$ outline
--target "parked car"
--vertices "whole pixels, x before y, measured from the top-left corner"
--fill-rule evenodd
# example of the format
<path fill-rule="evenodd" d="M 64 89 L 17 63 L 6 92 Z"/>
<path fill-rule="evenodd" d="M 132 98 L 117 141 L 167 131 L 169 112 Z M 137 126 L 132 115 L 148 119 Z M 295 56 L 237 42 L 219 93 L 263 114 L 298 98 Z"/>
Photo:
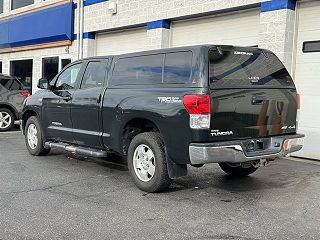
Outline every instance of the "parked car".
<path fill-rule="evenodd" d="M 297 113 L 299 109 L 299 97 L 292 79 L 280 60 L 271 52 L 263 49 L 226 46 L 204 45 L 188 47 L 165 49 L 115 56 L 97 57 L 77 61 L 67 66 L 50 83 L 43 79 L 39 81 L 38 87 L 43 89 L 27 99 L 22 118 L 22 126 L 28 151 L 33 155 L 46 155 L 52 147 L 93 157 L 104 157 L 109 153 L 118 153 L 127 157 L 129 170 L 136 185 L 144 191 L 151 192 L 161 191 L 169 186 L 173 179 L 187 174 L 187 164 L 198 167 L 208 163 L 219 163 L 222 169 L 228 174 L 236 176 L 247 176 L 270 161 L 301 149 L 303 144 L 303 135 L 297 133 Z"/>
<path fill-rule="evenodd" d="M 14 77 L 0 74 L 0 132 L 6 131 L 11 129 L 14 125 L 14 121 L 20 119 L 21 114 L 23 107 L 23 103 L 28 96 L 30 95 L 29 92 L 24 89 L 20 81 Z"/>

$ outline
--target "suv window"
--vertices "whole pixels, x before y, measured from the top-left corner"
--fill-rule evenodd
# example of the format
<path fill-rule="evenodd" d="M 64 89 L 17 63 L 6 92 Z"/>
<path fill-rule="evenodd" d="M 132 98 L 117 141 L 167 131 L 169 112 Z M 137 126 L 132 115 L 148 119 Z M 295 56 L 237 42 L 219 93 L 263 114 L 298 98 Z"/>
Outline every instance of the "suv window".
<path fill-rule="evenodd" d="M 77 78 L 81 68 L 82 63 L 78 63 L 69 67 L 62 72 L 57 79 L 56 82 L 55 86 L 57 90 L 63 90 L 74 89 Z"/>
<path fill-rule="evenodd" d="M 193 52 L 179 52 L 175 53 L 170 53 L 166 54 L 164 70 L 164 83 L 171 83 L 173 84 L 186 83 L 190 82 L 191 69 L 192 53 Z"/>
<path fill-rule="evenodd" d="M 106 70 L 105 66 L 105 62 L 95 61 L 91 61 L 93 62 L 89 62 L 86 68 L 81 85 L 82 90 L 83 89 L 86 88 L 90 88 L 102 86 L 103 84 Z"/>
<path fill-rule="evenodd" d="M 11 91 L 20 90 L 22 89 L 20 83 L 19 85 L 18 81 L 12 78 L 0 78 L 0 87 L 4 87 L 6 89 Z"/>
<path fill-rule="evenodd" d="M 158 54 L 156 55 L 152 55 L 135 57 L 125 58 L 120 59 L 116 62 L 113 74 L 112 81 L 113 85 L 131 85 L 162 84 L 162 70 L 163 66 L 164 54 Z"/>

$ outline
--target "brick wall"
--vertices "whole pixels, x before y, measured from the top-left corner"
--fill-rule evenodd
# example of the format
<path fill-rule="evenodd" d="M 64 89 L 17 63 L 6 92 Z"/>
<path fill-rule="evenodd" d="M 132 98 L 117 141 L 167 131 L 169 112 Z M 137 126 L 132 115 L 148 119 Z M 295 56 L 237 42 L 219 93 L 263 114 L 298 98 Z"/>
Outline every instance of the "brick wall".
<path fill-rule="evenodd" d="M 84 32 L 91 32 L 111 29 L 114 28 L 123 27 L 129 25 L 141 24 L 152 21 L 191 15 L 192 14 L 196 14 L 219 10 L 229 8 L 243 6 L 260 2 L 260 0 L 113 0 L 117 5 L 117 14 L 110 14 L 108 11 L 108 6 L 111 1 L 108 1 L 92 5 L 85 7 L 85 21 Z"/>

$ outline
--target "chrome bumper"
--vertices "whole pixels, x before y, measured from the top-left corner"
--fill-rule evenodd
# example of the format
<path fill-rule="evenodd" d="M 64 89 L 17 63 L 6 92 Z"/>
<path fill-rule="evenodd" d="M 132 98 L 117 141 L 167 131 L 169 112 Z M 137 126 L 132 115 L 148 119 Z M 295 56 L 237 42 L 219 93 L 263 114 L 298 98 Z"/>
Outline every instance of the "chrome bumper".
<path fill-rule="evenodd" d="M 248 140 L 240 141 L 221 142 L 209 143 L 191 143 L 189 146 L 189 152 L 190 160 L 191 164 L 220 163 L 224 162 L 235 163 L 239 163 L 257 160 L 260 159 L 272 159 L 280 157 L 284 157 L 290 153 L 301 150 L 303 146 L 304 136 L 305 135 L 299 134 L 289 135 L 273 137 L 267 138 L 269 146 L 265 149 L 260 151 L 247 151 L 245 146 Z"/>

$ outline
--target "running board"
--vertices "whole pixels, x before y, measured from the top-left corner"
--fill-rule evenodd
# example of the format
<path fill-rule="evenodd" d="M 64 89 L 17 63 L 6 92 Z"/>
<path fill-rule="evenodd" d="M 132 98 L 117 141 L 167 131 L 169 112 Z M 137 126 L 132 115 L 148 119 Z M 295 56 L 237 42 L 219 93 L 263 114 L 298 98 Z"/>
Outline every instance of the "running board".
<path fill-rule="evenodd" d="M 90 156 L 88 157 L 102 158 L 107 156 L 107 151 L 97 150 L 98 149 L 87 148 L 75 146 L 70 145 L 65 143 L 47 142 L 45 142 L 45 148 L 51 149 L 50 148 L 61 150 L 69 152 L 76 154 Z"/>

